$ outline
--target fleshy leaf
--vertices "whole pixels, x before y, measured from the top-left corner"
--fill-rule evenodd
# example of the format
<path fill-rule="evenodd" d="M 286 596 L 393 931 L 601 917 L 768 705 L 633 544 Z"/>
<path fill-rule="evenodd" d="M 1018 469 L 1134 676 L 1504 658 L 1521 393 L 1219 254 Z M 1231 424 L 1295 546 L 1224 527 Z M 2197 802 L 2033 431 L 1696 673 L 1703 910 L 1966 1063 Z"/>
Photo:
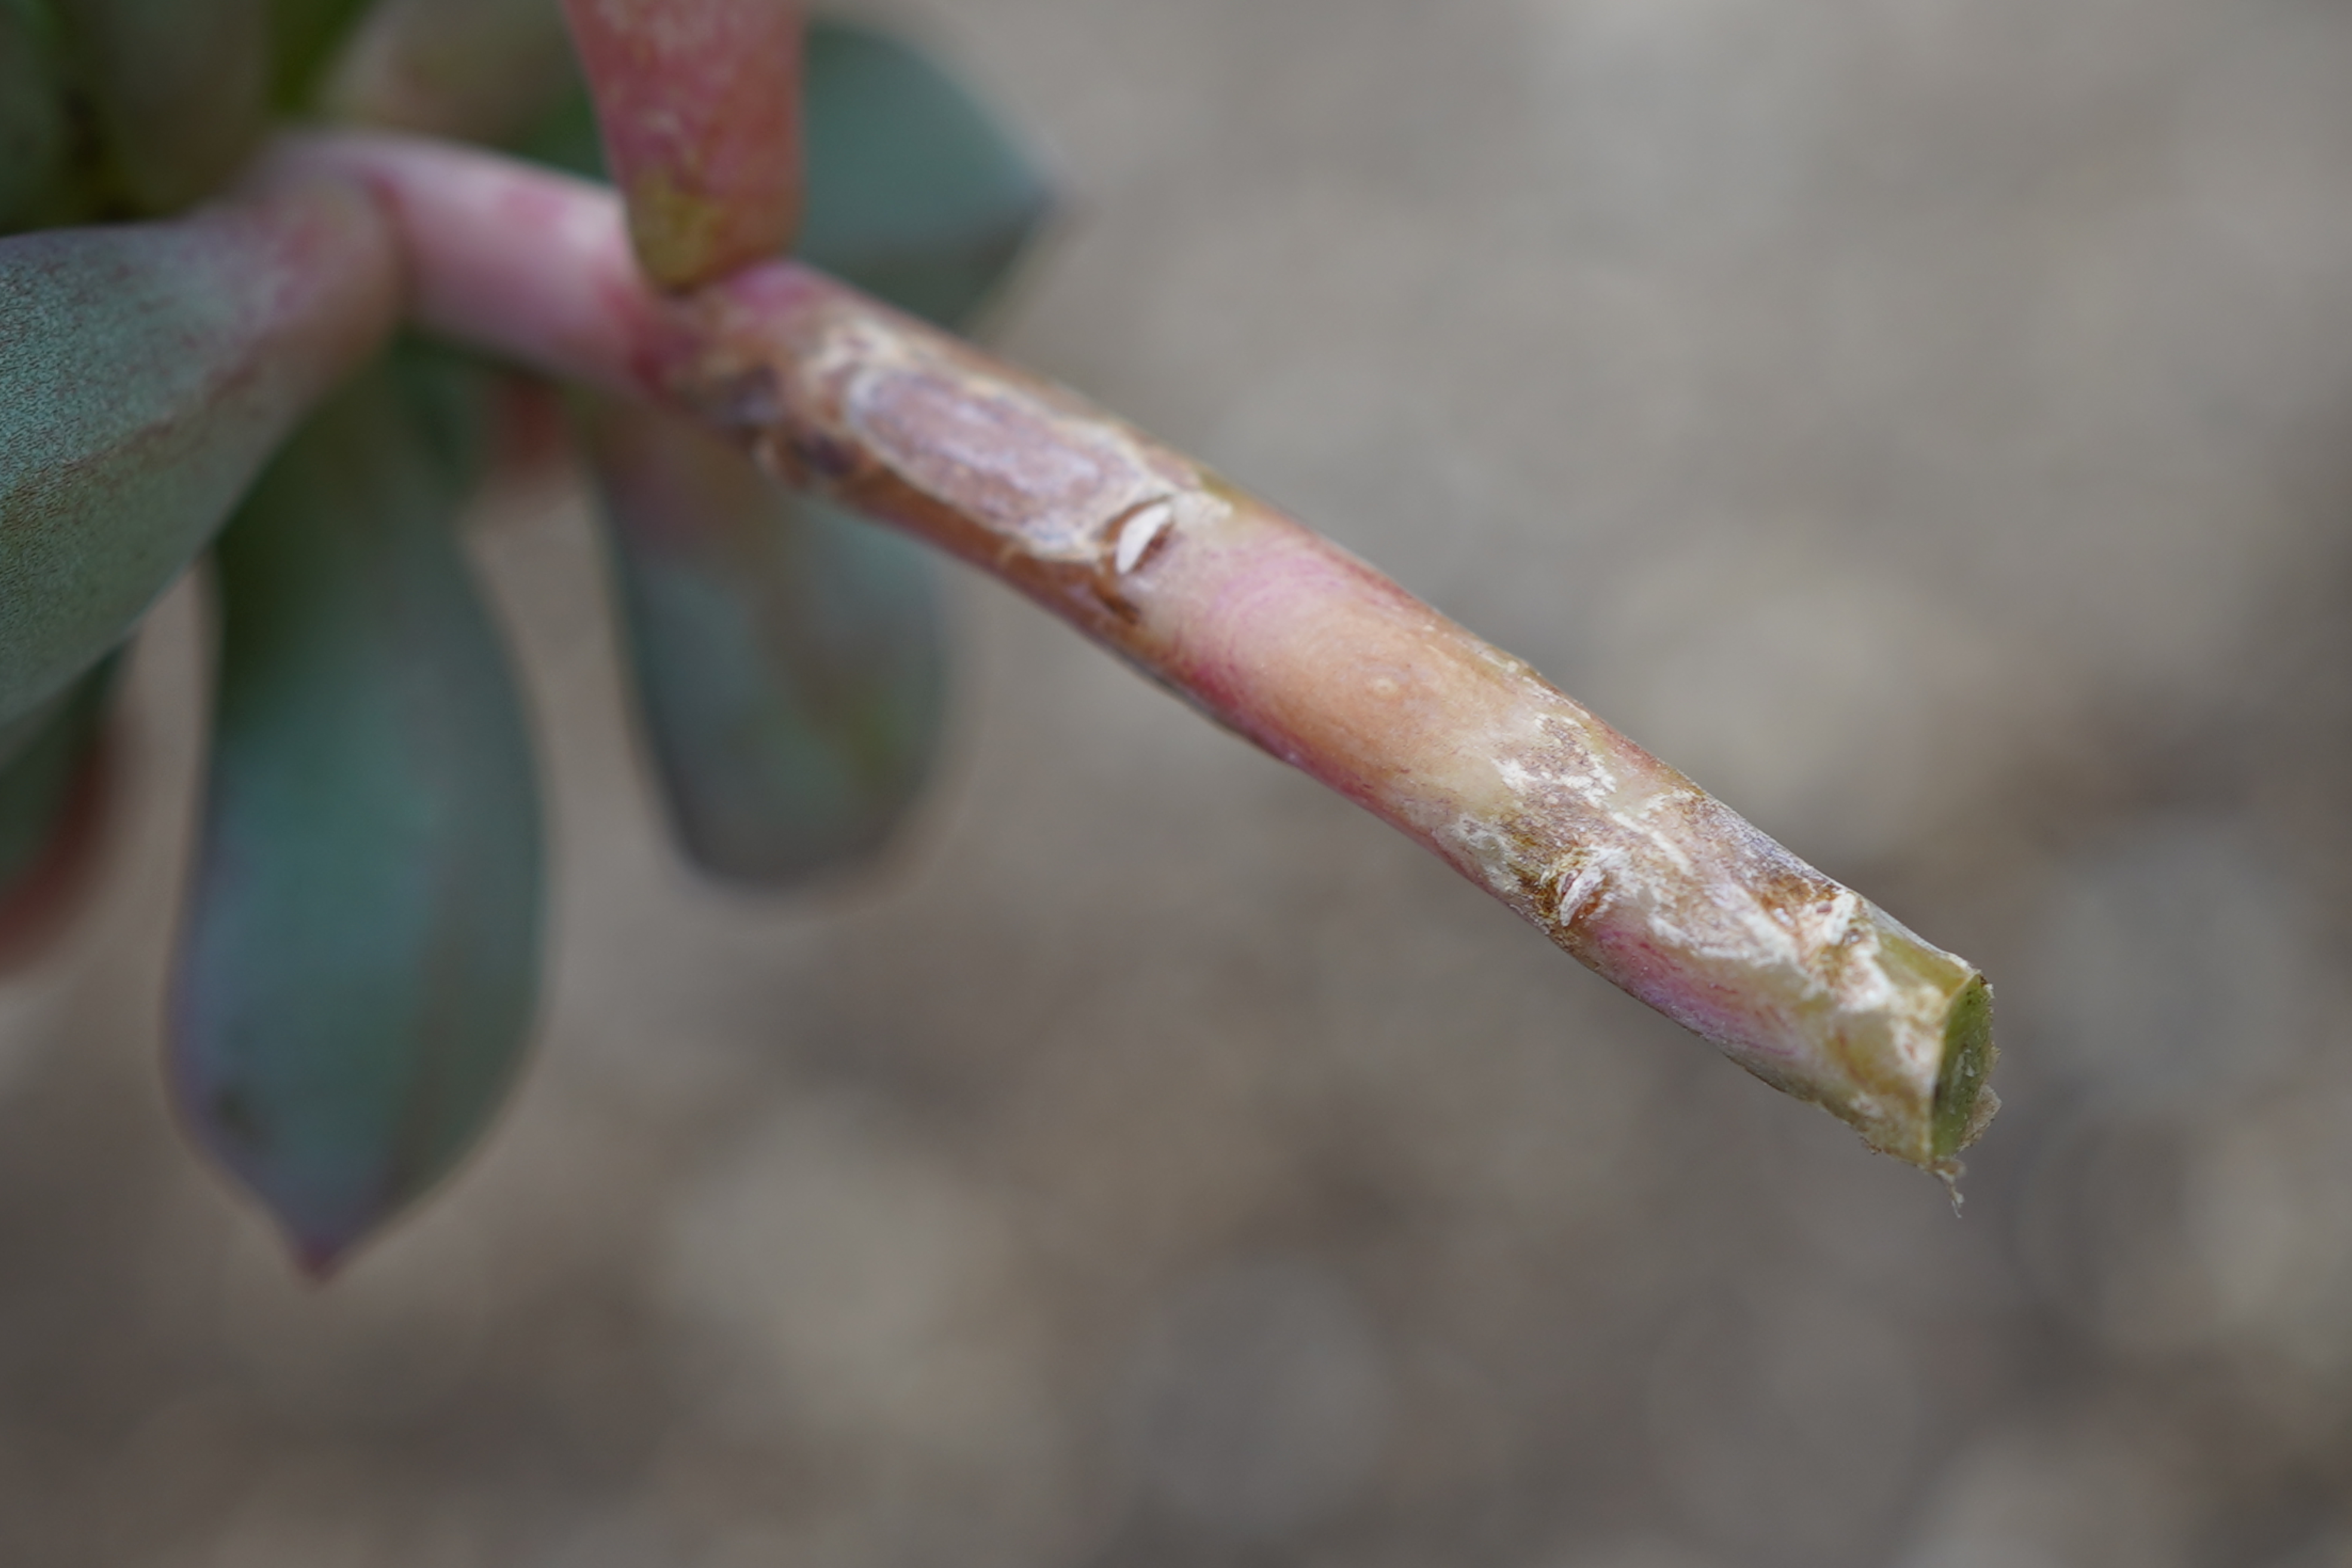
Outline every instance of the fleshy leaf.
<path fill-rule="evenodd" d="M 70 218 L 74 214 L 61 209 L 73 149 L 65 68 L 46 0 L 0 0 L 0 235 Z"/>
<path fill-rule="evenodd" d="M 135 212 L 173 212 L 217 190 L 258 145 L 266 116 L 271 54 L 268 0 L 57 0 L 121 197 Z"/>
<path fill-rule="evenodd" d="M 320 1273 L 445 1174 L 480 1134 L 512 1082 L 534 1005 L 541 922 L 541 831 L 522 710 L 497 635 L 465 568 L 451 523 L 478 461 L 453 449 L 460 425 L 438 417 L 429 366 L 402 354 L 399 374 L 372 372 L 326 406 L 272 465 L 217 547 L 224 646 L 199 864 L 181 942 L 173 1000 L 173 1079 L 183 1114 L 198 1137 L 274 1213 L 306 1267 Z"/>
<path fill-rule="evenodd" d="M 1051 190 L 1023 146 L 961 85 L 918 49 L 887 34 L 847 23 L 819 19 L 806 29 L 804 98 L 807 188 L 797 256 L 917 315 L 950 327 L 969 320 L 1003 280 L 1052 208 Z M 577 88 L 518 146 L 537 160 L 593 178 L 604 174 L 593 110 L 583 89 Z"/>
<path fill-rule="evenodd" d="M 375 205 L 354 188 L 322 181 L 290 184 L 173 221 L 23 235 L 0 241 L 0 721 L 16 717 L 56 693 L 117 644 L 226 516 L 265 458 L 307 406 L 383 338 L 396 302 L 394 242 Z"/>
<path fill-rule="evenodd" d="M 698 866 L 728 879 L 773 886 L 861 858 L 883 843 L 918 794 L 937 752 L 945 665 L 931 575 L 911 542 L 776 485 L 737 449 L 674 414 L 599 399 L 583 421 L 604 501 L 644 722 L 677 837 Z"/>
<path fill-rule="evenodd" d="M 13 969 L 35 956 L 64 924 L 96 865 L 106 770 L 102 721 L 121 659 L 110 657 L 58 697 L 0 729 L 0 970 Z"/>
<path fill-rule="evenodd" d="M 796 226 L 801 195 L 800 96 L 802 9 L 799 0 L 563 0 L 573 39 L 594 99 L 608 167 L 625 201 L 632 240 L 646 274 L 665 289 L 693 287 L 785 248 Z"/>
<path fill-rule="evenodd" d="M 513 140 L 546 116 L 555 101 L 579 79 L 559 0 L 380 0 L 351 38 L 326 88 L 327 105 L 340 119 L 439 136 L 495 142 Z"/>

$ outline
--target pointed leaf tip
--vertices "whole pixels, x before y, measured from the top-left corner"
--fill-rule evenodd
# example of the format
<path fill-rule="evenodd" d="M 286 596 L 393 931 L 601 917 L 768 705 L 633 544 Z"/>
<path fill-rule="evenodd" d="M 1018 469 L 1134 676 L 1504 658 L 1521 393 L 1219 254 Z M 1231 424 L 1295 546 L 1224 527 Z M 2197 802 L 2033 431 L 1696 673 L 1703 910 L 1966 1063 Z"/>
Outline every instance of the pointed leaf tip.
<path fill-rule="evenodd" d="M 275 1215 L 304 1269 L 319 1276 L 447 1174 L 485 1131 L 516 1078 L 536 996 L 541 915 L 541 828 L 520 700 L 449 526 L 474 466 L 436 434 L 438 377 L 402 354 L 402 372 L 373 371 L 331 401 L 272 465 L 217 551 L 224 626 L 220 689 L 196 872 L 180 940 L 173 1004 L 172 1078 L 194 1136 Z"/>

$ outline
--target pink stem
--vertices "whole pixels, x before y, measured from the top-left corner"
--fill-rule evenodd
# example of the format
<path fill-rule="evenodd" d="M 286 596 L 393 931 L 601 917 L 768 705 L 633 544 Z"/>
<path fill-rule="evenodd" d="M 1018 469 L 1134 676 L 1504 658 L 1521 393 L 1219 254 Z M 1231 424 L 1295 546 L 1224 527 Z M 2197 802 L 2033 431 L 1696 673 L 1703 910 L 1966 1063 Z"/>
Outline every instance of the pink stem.
<path fill-rule="evenodd" d="M 673 302 L 635 281 L 612 195 L 486 155 L 355 135 L 311 143 L 293 155 L 364 177 L 395 212 L 410 249 L 416 314 L 427 324 L 556 374 L 679 405 L 745 443 L 782 479 L 829 493 L 999 576 L 1266 750 L 1346 795 L 1425 845 L 1612 981 L 1705 1036 L 1758 1076 L 1848 1121 L 1876 1148 L 1942 1173 L 1992 1114 L 1988 994 L 1980 974 L 1802 862 L 1515 659 L 1443 617 L 1355 557 L 1086 402 L 794 263 L 772 261 Z"/>

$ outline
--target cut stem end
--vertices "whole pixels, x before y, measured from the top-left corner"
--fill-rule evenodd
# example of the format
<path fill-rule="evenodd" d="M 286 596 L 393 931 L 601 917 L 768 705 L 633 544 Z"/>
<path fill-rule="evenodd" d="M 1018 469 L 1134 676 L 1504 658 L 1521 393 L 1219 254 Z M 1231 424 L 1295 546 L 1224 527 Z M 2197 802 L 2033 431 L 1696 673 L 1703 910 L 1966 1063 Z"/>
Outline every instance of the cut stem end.
<path fill-rule="evenodd" d="M 1992 992 L 1981 975 L 1973 976 L 1952 1003 L 1947 1017 L 1944 1049 L 1933 1102 L 1933 1152 L 1938 1162 L 1948 1161 L 1978 1139 L 1999 1108 L 1999 1100 L 1986 1082 L 1999 1056 L 1992 1038 Z"/>

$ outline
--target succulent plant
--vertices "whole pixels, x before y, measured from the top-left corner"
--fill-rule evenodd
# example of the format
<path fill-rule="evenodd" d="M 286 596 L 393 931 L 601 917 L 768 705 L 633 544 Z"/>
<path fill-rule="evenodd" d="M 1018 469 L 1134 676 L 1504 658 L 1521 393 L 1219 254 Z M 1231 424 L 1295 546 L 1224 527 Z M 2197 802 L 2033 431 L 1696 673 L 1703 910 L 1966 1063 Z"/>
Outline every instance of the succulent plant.
<path fill-rule="evenodd" d="M 919 538 L 994 573 L 1224 723 L 1423 841 L 1591 966 L 1708 1037 L 1759 1076 L 1849 1121 L 1874 1147 L 1944 1174 L 1991 1113 L 1989 995 L 1980 975 L 1806 866 L 1513 659 L 1444 620 L 1364 564 L 1129 426 L 949 335 L 998 287 L 1048 210 L 1044 181 L 967 92 L 899 41 L 766 0 L 0 0 L 0 944 L 55 907 L 93 818 L 111 657 L 160 592 L 214 545 L 223 647 L 201 846 L 173 981 L 172 1080 L 194 1136 L 273 1212 L 306 1267 L 323 1272 L 446 1174 L 495 1115 L 529 1032 L 541 931 L 541 835 L 521 700 L 450 530 L 482 467 L 488 387 L 518 374 L 560 382 L 600 499 L 643 722 L 680 847 L 710 875 L 778 888 L 870 857 L 919 792 L 937 744 L 946 656 Z"/>

